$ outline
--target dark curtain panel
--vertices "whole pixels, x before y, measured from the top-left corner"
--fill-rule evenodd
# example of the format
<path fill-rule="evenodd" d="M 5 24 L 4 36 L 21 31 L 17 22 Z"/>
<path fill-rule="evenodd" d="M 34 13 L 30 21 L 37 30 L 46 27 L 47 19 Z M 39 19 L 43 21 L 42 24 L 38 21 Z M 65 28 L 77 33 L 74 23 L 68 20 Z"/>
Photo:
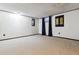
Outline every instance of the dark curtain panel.
<path fill-rule="evenodd" d="M 49 25 L 48 36 L 52 36 L 52 19 L 50 15 L 49 17 Z"/>
<path fill-rule="evenodd" d="M 42 18 L 42 35 L 46 35 L 45 24 L 45 18 Z"/>

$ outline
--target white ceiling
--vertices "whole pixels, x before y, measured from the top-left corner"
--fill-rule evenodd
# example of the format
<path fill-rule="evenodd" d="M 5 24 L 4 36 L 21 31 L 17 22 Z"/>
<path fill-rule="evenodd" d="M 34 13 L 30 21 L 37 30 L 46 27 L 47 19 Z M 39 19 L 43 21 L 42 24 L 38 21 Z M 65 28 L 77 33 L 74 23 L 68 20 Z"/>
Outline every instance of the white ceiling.
<path fill-rule="evenodd" d="M 52 15 L 64 12 L 75 9 L 79 8 L 79 4 L 77 3 L 0 3 L 0 10 L 5 10 L 11 12 L 18 13 L 24 15 L 35 17 L 39 18 L 44 17 L 51 15 Z"/>

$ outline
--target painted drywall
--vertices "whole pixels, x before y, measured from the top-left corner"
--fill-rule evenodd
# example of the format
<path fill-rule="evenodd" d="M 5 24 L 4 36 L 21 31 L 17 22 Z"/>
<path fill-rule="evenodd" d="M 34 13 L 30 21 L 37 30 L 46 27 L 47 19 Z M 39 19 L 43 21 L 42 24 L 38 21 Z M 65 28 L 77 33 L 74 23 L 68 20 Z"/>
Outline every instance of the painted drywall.
<path fill-rule="evenodd" d="M 79 10 L 75 10 L 73 11 L 72 11 L 60 14 L 52 16 L 52 30 L 53 36 L 57 36 L 62 37 L 70 38 L 79 40 Z M 64 15 L 64 27 L 55 27 L 55 16 L 59 16 L 57 15 Z M 41 35 L 41 27 L 42 29 L 41 25 L 42 26 L 41 22 L 42 22 L 40 18 L 39 23 L 39 32 Z M 48 27 L 48 25 L 45 26 Z M 60 35 L 59 33 L 60 31 Z M 46 30 L 47 30 L 47 29 L 46 28 Z"/>
<path fill-rule="evenodd" d="M 37 33 L 42 34 L 42 19 L 39 19 L 39 28 L 38 26 L 39 32 Z"/>
<path fill-rule="evenodd" d="M 64 37 L 68 38 L 77 39 L 79 40 L 79 10 L 75 10 L 73 11 L 72 11 L 60 14 L 53 16 L 52 15 L 52 20 L 53 34 L 55 36 Z M 55 27 L 55 16 L 59 16 L 57 15 L 64 15 L 64 27 Z M 60 34 L 57 33 L 61 32 L 60 33 Z"/>
<path fill-rule="evenodd" d="M 24 36 L 35 34 L 39 33 L 38 32 L 38 21 L 36 18 L 35 22 L 35 26 L 32 26 L 31 20 L 33 20 L 31 18 L 19 15 L 20 14 L 13 14 L 5 12 L 0 11 L 0 39 L 13 38 L 13 37 Z M 5 34 L 5 36 L 2 35 Z"/>

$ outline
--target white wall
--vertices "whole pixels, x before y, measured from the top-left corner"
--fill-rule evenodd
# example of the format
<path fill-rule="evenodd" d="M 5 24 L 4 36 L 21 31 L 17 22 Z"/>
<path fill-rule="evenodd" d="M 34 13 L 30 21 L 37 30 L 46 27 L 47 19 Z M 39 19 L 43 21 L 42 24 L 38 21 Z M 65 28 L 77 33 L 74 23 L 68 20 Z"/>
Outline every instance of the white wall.
<path fill-rule="evenodd" d="M 55 16 L 59 16 L 57 15 L 53 16 L 52 17 L 52 23 L 53 27 L 52 25 L 53 29 L 53 35 L 56 36 L 65 37 L 74 39 L 78 39 L 79 41 L 79 10 L 74 10 L 76 11 L 65 12 L 67 13 L 58 14 L 60 15 L 64 15 L 64 27 L 55 27 Z M 58 34 L 60 31 L 60 35 Z"/>
<path fill-rule="evenodd" d="M 38 20 L 34 20 L 37 21 L 35 23 L 35 27 L 31 26 L 31 18 L 23 16 L 17 14 L 13 14 L 5 12 L 1 12 L 0 10 L 0 39 L 10 38 L 14 37 L 23 36 L 35 34 L 39 33 L 38 32 Z M 3 36 L 4 33 L 6 36 Z"/>
<path fill-rule="evenodd" d="M 72 11 L 60 14 L 52 16 L 52 30 L 53 36 L 66 37 L 67 38 L 78 39 L 79 41 L 79 10 L 75 10 L 73 11 Z M 64 15 L 64 27 L 55 27 L 55 16 L 59 16 L 57 15 Z M 39 20 L 39 24 L 41 24 L 40 21 L 42 20 Z M 43 28 L 40 26 L 42 25 L 38 26 L 41 27 L 39 29 Z M 57 33 L 61 32 L 60 33 L 60 34 Z M 40 32 L 41 32 L 41 31 L 40 30 Z"/>
<path fill-rule="evenodd" d="M 39 19 L 39 29 L 38 27 L 39 31 L 39 32 L 37 33 L 42 34 L 42 19 Z"/>

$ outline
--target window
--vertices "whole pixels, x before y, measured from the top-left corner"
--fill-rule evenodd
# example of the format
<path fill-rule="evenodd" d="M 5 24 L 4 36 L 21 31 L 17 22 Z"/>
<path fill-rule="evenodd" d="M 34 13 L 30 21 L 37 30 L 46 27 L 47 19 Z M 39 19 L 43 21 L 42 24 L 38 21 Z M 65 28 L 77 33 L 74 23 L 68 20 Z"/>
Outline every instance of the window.
<path fill-rule="evenodd" d="M 64 27 L 64 15 L 60 15 L 62 16 L 56 16 L 55 19 L 55 26 L 58 27 Z"/>

